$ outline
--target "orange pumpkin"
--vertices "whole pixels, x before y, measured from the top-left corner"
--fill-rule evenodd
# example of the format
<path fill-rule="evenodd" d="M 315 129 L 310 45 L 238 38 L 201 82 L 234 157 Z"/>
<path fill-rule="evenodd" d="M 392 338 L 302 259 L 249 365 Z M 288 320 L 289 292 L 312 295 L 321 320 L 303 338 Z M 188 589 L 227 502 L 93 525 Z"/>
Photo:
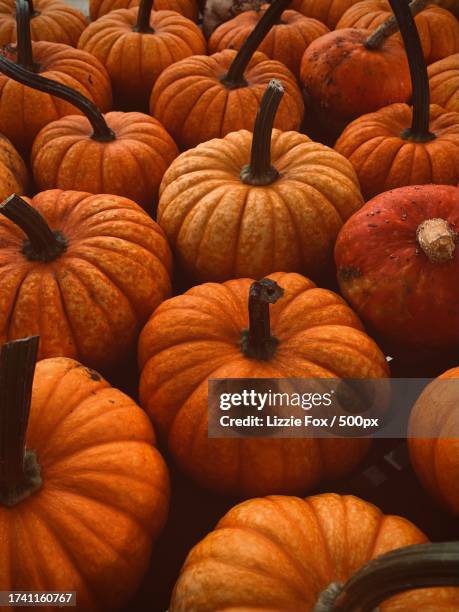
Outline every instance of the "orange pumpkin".
<path fill-rule="evenodd" d="M 429 81 L 419 38 L 409 7 L 391 0 L 405 43 L 410 63 L 413 91 L 412 108 L 404 104 L 394 104 L 356 119 L 344 131 L 335 144 L 335 149 L 349 159 L 356 170 L 364 197 L 368 199 L 386 190 L 404 186 L 433 183 L 455 185 L 459 184 L 459 114 L 445 111 L 437 105 L 429 106 Z"/>
<path fill-rule="evenodd" d="M 428 68 L 429 83 L 432 103 L 439 105 L 447 110 L 459 113 L 459 53 L 457 53 L 432 64 Z"/>
<path fill-rule="evenodd" d="M 18 66 L 72 87 L 88 97 L 105 111 L 111 108 L 112 100 L 110 80 L 106 71 L 99 61 L 88 53 L 74 49 L 65 45 L 47 42 L 31 43 L 28 17 L 29 11 L 27 1 L 18 0 L 18 18 L 20 37 L 16 50 L 7 47 L 0 51 L 0 72 L 7 59 L 16 62 Z M 73 106 L 61 100 L 24 86 L 4 74 L 0 74 L 0 132 L 7 136 L 23 155 L 28 156 L 34 137 L 44 125 L 63 116 L 77 112 Z"/>
<path fill-rule="evenodd" d="M 308 17 L 316 19 L 327 25 L 329 29 L 333 30 L 341 17 L 348 9 L 348 8 L 360 0 L 292 0 L 290 8 L 303 14 Z"/>
<path fill-rule="evenodd" d="M 285 130 L 299 129 L 304 109 L 302 97 L 294 76 L 284 65 L 255 51 L 288 4 L 290 0 L 274 0 L 239 51 L 227 50 L 208 56 L 194 56 L 176 63 L 165 70 L 156 82 L 150 100 L 150 111 L 167 129 L 181 149 L 187 149 L 214 138 L 221 138 L 233 131 L 244 129 L 252 129 L 260 101 L 267 85 L 272 78 L 280 80 L 285 88 L 285 95 L 276 118 L 275 127 Z"/>
<path fill-rule="evenodd" d="M 16 196 L 11 196 L 0 207 L 0 280 L 2 288 L 0 304 L 0 342 L 37 334 L 41 335 L 40 358 L 64 356 L 78 359 L 89 366 L 107 370 L 123 358 L 135 342 L 140 328 L 158 304 L 170 294 L 171 255 L 166 241 L 158 225 L 131 200 L 111 195 L 91 195 L 84 192 L 52 190 L 35 195 L 30 204 Z"/>
<path fill-rule="evenodd" d="M 0 534 L 2 545 L 0 549 L 0 588 L 5 591 L 76 591 L 76 611 L 93 612 L 116 609 L 128 602 L 137 589 L 148 566 L 152 544 L 161 530 L 167 515 L 169 496 L 169 480 L 166 466 L 155 446 L 155 436 L 147 417 L 130 398 L 111 386 L 96 372 L 69 358 L 46 359 L 38 363 L 33 377 L 38 338 L 30 338 L 3 345 L 0 359 L 0 375 L 2 386 L 0 410 Z"/>
<path fill-rule="evenodd" d="M 459 22 L 449 11 L 429 3 L 426 8 L 415 17 L 415 22 L 418 30 L 425 59 L 429 64 L 459 51 Z M 386 20 L 391 14 L 391 9 L 388 0 L 364 0 L 354 5 L 345 13 L 336 26 L 337 29 L 348 28 L 364 28 L 373 30 Z M 396 36 L 401 40 L 399 32 Z"/>
<path fill-rule="evenodd" d="M 297 132 L 282 132 L 271 128 L 282 93 L 282 86 L 272 80 L 263 98 L 253 133 L 243 130 L 231 133 L 221 140 L 214 139 L 180 155 L 167 170 L 161 184 L 157 218 L 168 238 L 178 260 L 189 276 L 202 281 L 219 281 L 246 276 L 258 278 L 275 269 L 304 272 L 315 278 L 320 275 L 331 261 L 334 242 L 344 220 L 351 216 L 363 203 L 356 177 L 349 162 L 329 148 Z"/>
<path fill-rule="evenodd" d="M 197 0 L 154 0 L 154 7 L 156 11 L 165 10 L 171 10 L 176 12 L 193 21 L 197 21 L 198 15 L 198 4 Z M 129 9 L 133 7 L 139 6 L 140 0 L 89 0 L 89 8 L 91 19 L 94 21 L 104 15 L 114 10 L 123 9 Z"/>
<path fill-rule="evenodd" d="M 180 468 L 205 487 L 224 494 L 251 496 L 272 493 L 299 493 L 315 487 L 323 479 L 335 478 L 351 471 L 367 450 L 370 440 L 361 438 L 285 439 L 209 438 L 207 428 L 208 378 L 274 378 L 293 377 L 383 378 L 389 373 L 385 358 L 376 345 L 363 331 L 359 320 L 342 299 L 331 291 L 317 288 L 310 280 L 297 274 L 277 273 L 257 283 L 248 279 L 231 280 L 222 284 L 209 283 L 193 287 L 184 294 L 167 300 L 153 314 L 141 333 L 139 343 L 139 363 L 141 368 L 140 399 Z"/>
<path fill-rule="evenodd" d="M 22 194 L 27 193 L 29 181 L 27 169 L 22 159 L 9 140 L 0 134 L 0 200 L 4 199 L 13 193 Z"/>
<path fill-rule="evenodd" d="M 87 19 L 79 10 L 60 0 L 27 0 L 30 8 L 31 22 L 31 37 L 33 41 L 47 41 L 76 46 L 80 36 L 87 25 Z M 16 22 L 16 0 L 0 0 L 0 46 L 17 41 Z"/>
<path fill-rule="evenodd" d="M 149 97 L 154 83 L 165 68 L 184 58 L 194 55 L 205 54 L 206 44 L 203 34 L 195 23 L 179 14 L 171 11 L 152 11 L 153 0 L 141 0 L 140 6 L 111 12 L 89 25 L 80 38 L 78 48 L 86 51 L 97 57 L 106 68 L 111 78 L 117 108 L 139 110 L 147 110 Z"/>
<path fill-rule="evenodd" d="M 440 612 L 454 612 L 459 606 L 459 588 L 418 588 L 427 585 L 437 585 L 440 574 L 444 584 L 457 584 L 457 565 L 459 558 L 457 543 L 423 544 L 428 539 L 414 524 L 402 517 L 383 514 L 377 507 L 354 496 L 327 493 L 302 499 L 288 496 L 272 496 L 249 500 L 234 507 L 220 520 L 215 529 L 192 549 L 185 562 L 173 592 L 169 612 L 184 612 L 194 610 L 301 610 L 305 612 L 324 612 L 379 609 L 383 612 Z M 409 588 L 408 584 L 418 589 L 397 595 L 378 607 L 385 598 Z"/>

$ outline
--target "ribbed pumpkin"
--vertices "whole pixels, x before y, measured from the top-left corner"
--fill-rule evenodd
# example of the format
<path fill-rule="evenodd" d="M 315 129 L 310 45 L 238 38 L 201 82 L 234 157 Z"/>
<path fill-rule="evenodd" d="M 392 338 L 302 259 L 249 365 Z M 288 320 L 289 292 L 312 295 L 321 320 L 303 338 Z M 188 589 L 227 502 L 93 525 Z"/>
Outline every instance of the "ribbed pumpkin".
<path fill-rule="evenodd" d="M 415 21 L 419 34 L 426 62 L 429 64 L 459 51 L 459 21 L 448 11 L 432 4 L 427 4 L 426 8 L 415 17 Z M 345 13 L 336 26 L 337 29 L 348 28 L 364 28 L 372 30 L 376 28 L 390 16 L 391 10 L 389 0 L 364 0 L 354 5 Z M 396 34 L 397 38 L 401 39 L 400 34 Z"/>
<path fill-rule="evenodd" d="M 7 47 L 0 51 L 0 60 L 9 59 L 26 69 L 74 88 L 92 100 L 104 111 L 110 110 L 112 102 L 110 78 L 99 61 L 88 53 L 60 44 L 48 42 L 30 42 L 28 3 L 23 0 L 18 0 L 18 18 L 20 37 L 16 50 Z M 78 112 L 73 106 L 59 99 L 51 97 L 47 94 L 25 87 L 8 77 L 0 73 L 0 132 L 7 136 L 23 155 L 28 157 L 30 148 L 34 138 L 41 128 L 48 123 L 68 114 L 74 114 Z"/>
<path fill-rule="evenodd" d="M 339 296 L 327 290 L 317 288 L 310 280 L 297 274 L 277 273 L 259 282 L 243 279 L 228 281 L 223 284 L 209 283 L 193 287 L 184 294 L 167 300 L 155 311 L 143 330 L 139 339 L 140 389 L 141 404 L 148 412 L 179 467 L 205 487 L 225 494 L 251 496 L 272 493 L 299 493 L 316 486 L 321 480 L 341 476 L 354 468 L 369 446 L 369 439 L 357 438 L 289 439 L 209 438 L 207 428 L 208 378 L 274 378 L 293 377 L 384 378 L 389 372 L 384 356 L 373 341 L 364 333 L 357 317 Z"/>
<path fill-rule="evenodd" d="M 4 199 L 13 193 L 22 194 L 27 193 L 29 181 L 28 172 L 23 160 L 9 140 L 0 134 L 0 200 Z"/>
<path fill-rule="evenodd" d="M 34 377 L 37 337 L 3 345 L 0 357 L 1 398 L 0 404 L 0 588 L 4 591 L 76 591 L 76 610 L 82 612 L 117 609 L 128 602 L 135 592 L 148 566 L 152 545 L 166 520 L 169 498 L 169 479 L 164 461 L 154 446 L 155 436 L 147 417 L 130 398 L 112 387 L 96 372 L 71 359 L 63 358 L 48 359 L 37 363 Z"/>
<path fill-rule="evenodd" d="M 30 9 L 31 21 L 31 37 L 33 41 L 47 41 L 76 46 L 80 36 L 87 25 L 87 19 L 79 10 L 60 0 L 27 0 Z M 0 0 L 0 46 L 17 41 L 16 22 L 16 0 Z"/>
<path fill-rule="evenodd" d="M 344 225 L 336 241 L 335 256 L 339 282 L 342 293 L 363 320 L 394 346 L 400 348 L 437 350 L 454 349 L 459 343 L 459 249 L 457 245 L 457 234 L 459 230 L 459 187 L 438 185 L 426 185 L 400 188 L 380 194 L 371 200 Z"/>
<path fill-rule="evenodd" d="M 147 111 L 152 86 L 165 68 L 184 58 L 194 55 L 205 54 L 206 44 L 203 34 L 195 23 L 173 11 L 160 11 L 152 10 L 153 0 L 141 0 L 140 6 L 111 12 L 89 25 L 80 38 L 78 47 L 96 56 L 106 68 L 111 78 L 117 109 Z"/>
<path fill-rule="evenodd" d="M 114 10 L 123 9 L 129 9 L 133 7 L 139 6 L 140 0 L 89 0 L 89 8 L 91 19 L 94 21 L 104 15 Z M 154 0 L 154 6 L 155 10 L 171 10 L 176 12 L 193 21 L 197 21 L 198 15 L 198 0 Z"/>
<path fill-rule="evenodd" d="M 394 104 L 356 119 L 344 131 L 335 144 L 335 149 L 351 161 L 357 173 L 364 198 L 368 199 L 387 190 L 407 185 L 418 185 L 431 183 L 457 185 L 459 181 L 459 113 L 448 112 L 436 105 L 429 106 L 429 81 L 420 43 L 415 24 L 407 5 L 391 0 L 404 38 L 410 64 L 413 92 L 412 108 L 404 104 Z"/>
<path fill-rule="evenodd" d="M 424 544 L 428 539 L 414 524 L 402 517 L 383 514 L 376 506 L 354 496 L 327 493 L 302 499 L 288 496 L 272 496 L 249 500 L 234 507 L 220 520 L 215 529 L 193 548 L 186 559 L 172 596 L 169 612 L 185 612 L 209 610 L 291 610 L 309 612 L 328 612 L 378 609 L 382 612 L 455 612 L 459 604 L 459 588 L 418 588 L 425 585 L 438 584 L 440 575 L 445 584 L 457 584 L 458 543 Z M 382 605 L 382 600 L 405 590 L 410 582 L 417 589 L 397 595 Z"/>
<path fill-rule="evenodd" d="M 426 388 L 416 402 L 410 416 L 408 445 L 412 464 L 414 469 L 427 491 L 439 502 L 453 513 L 459 516 L 459 489 L 453 484 L 459 481 L 459 433 L 459 367 L 448 370 Z M 427 432 L 428 438 L 422 438 L 423 432 Z"/>
<path fill-rule="evenodd" d="M 85 364 L 106 371 L 123 358 L 136 341 L 139 330 L 159 303 L 170 294 L 171 255 L 163 233 L 154 221 L 131 200 L 111 195 L 91 195 L 84 192 L 52 190 L 35 195 L 30 205 L 16 196 L 7 199 L 0 207 L 0 280 L 2 288 L 0 303 L 0 342 L 35 334 L 41 335 L 40 358 L 64 356 L 80 359 Z"/>
<path fill-rule="evenodd" d="M 271 59 L 283 62 L 298 78 L 301 60 L 304 52 L 311 42 L 329 31 L 327 27 L 318 20 L 309 18 L 295 11 L 285 10 L 278 21 L 272 28 L 257 49 Z M 213 33 L 208 43 L 210 53 L 215 53 L 227 49 L 240 49 L 245 40 L 266 11 L 266 5 L 262 11 L 246 11 L 218 27 Z"/>
<path fill-rule="evenodd" d="M 335 29 L 336 25 L 343 14 L 347 11 L 349 7 L 360 0 L 292 0 L 291 5 L 291 9 L 295 10 L 309 17 L 314 18 L 324 23 L 331 29 Z"/>
<path fill-rule="evenodd" d="M 303 100 L 294 75 L 281 63 L 267 58 L 264 54 L 256 53 L 257 48 L 291 0 L 275 0 L 271 5 L 239 51 L 227 50 L 208 56 L 194 56 L 176 63 L 165 70 L 156 82 L 150 100 L 150 111 L 167 129 L 181 149 L 187 149 L 214 138 L 221 138 L 231 132 L 243 129 L 252 130 L 260 101 L 268 83 L 273 77 L 283 82 L 285 93 L 275 123 L 276 128 L 287 130 L 299 129 L 304 112 Z"/>
<path fill-rule="evenodd" d="M 214 139 L 180 155 L 167 170 L 161 184 L 157 218 L 168 238 L 178 260 L 190 277 L 202 281 L 219 281 L 246 276 L 258 278 L 274 270 L 301 271 L 317 279 L 331 261 L 334 242 L 344 220 L 350 217 L 363 203 L 358 184 L 350 163 L 331 149 L 297 132 L 283 132 L 272 129 L 273 119 L 282 94 L 282 86 L 272 80 L 263 98 L 253 133 L 243 130 L 231 133 L 222 139 Z"/>
<path fill-rule="evenodd" d="M 428 68 L 429 83 L 432 103 L 439 105 L 447 110 L 459 113 L 459 53 L 457 53 L 432 64 Z"/>

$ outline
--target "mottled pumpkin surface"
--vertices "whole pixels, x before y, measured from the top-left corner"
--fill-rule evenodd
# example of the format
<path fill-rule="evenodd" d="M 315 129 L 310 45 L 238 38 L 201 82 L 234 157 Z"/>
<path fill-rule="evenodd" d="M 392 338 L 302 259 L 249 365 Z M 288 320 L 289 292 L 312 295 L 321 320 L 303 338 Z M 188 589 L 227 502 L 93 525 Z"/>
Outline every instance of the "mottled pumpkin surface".
<path fill-rule="evenodd" d="M 140 0 L 89 0 L 89 7 L 91 19 L 94 21 L 104 15 L 114 10 L 123 9 L 127 9 L 139 6 Z M 154 6 L 155 10 L 171 10 L 181 14 L 191 20 L 196 21 L 198 16 L 198 0 L 154 0 Z"/>
<path fill-rule="evenodd" d="M 459 113 L 459 53 L 457 53 L 431 64 L 428 68 L 429 82 L 431 99 L 432 103 L 437 104 L 447 110 Z"/>
<path fill-rule="evenodd" d="M 29 181 L 27 168 L 24 162 L 9 140 L 0 134 L 0 202 L 9 196 L 14 193 L 21 195 L 27 192 L 28 185 Z"/>

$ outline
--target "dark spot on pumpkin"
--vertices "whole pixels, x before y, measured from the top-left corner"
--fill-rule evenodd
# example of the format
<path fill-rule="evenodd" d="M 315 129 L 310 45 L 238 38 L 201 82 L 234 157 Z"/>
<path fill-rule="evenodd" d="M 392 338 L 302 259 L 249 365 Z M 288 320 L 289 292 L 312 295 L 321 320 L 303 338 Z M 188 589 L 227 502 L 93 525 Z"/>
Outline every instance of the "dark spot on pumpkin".
<path fill-rule="evenodd" d="M 338 272 L 340 280 L 345 281 L 350 281 L 354 279 L 362 276 L 362 273 L 360 269 L 354 266 L 345 266 L 340 268 Z"/>
<path fill-rule="evenodd" d="M 101 381 L 102 379 L 101 375 L 97 372 L 94 370 L 90 368 L 85 368 L 91 380 L 96 381 Z"/>
<path fill-rule="evenodd" d="M 375 228 L 379 227 L 375 224 L 370 223 L 369 225 L 368 223 L 368 227 L 371 228 Z"/>

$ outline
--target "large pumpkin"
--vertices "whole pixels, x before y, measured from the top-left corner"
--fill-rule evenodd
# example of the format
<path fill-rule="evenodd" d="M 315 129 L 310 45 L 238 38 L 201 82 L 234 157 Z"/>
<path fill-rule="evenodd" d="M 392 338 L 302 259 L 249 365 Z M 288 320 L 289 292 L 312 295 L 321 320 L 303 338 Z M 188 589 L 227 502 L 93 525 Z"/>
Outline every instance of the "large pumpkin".
<path fill-rule="evenodd" d="M 66 356 L 78 359 L 90 366 L 107 370 L 124 357 L 136 341 L 139 330 L 154 309 L 170 292 L 171 257 L 166 240 L 157 224 L 131 200 L 111 195 L 91 195 L 84 192 L 52 190 L 35 195 L 30 205 L 16 196 L 9 198 L 0 208 L 0 280 L 2 288 L 0 299 L 0 343 L 38 333 L 41 337 L 40 358 Z"/>
<path fill-rule="evenodd" d="M 304 110 L 302 97 L 294 76 L 284 65 L 255 51 L 288 4 L 290 0 L 274 0 L 239 51 L 227 50 L 208 56 L 194 56 L 176 63 L 165 70 L 154 85 L 150 101 L 150 111 L 167 129 L 181 149 L 187 149 L 214 138 L 221 138 L 231 132 L 243 129 L 252 130 L 260 101 L 267 85 L 272 78 L 280 80 L 285 87 L 285 94 L 275 121 L 275 127 L 285 130 L 297 130 L 300 126 Z"/>
<path fill-rule="evenodd" d="M 4 199 L 13 193 L 21 195 L 27 193 L 29 181 L 27 168 L 20 156 L 9 140 L 0 134 L 0 200 Z"/>
<path fill-rule="evenodd" d="M 427 71 L 416 27 L 408 6 L 395 0 L 391 0 L 405 43 L 410 65 L 413 90 L 412 108 L 404 104 L 394 104 L 358 118 L 347 127 L 335 144 L 335 149 L 351 161 L 357 173 L 364 198 L 368 199 L 386 190 L 404 186 L 434 183 L 457 185 L 459 181 L 459 113 L 448 112 L 436 105 L 429 106 L 429 84 Z"/>
<path fill-rule="evenodd" d="M 37 42 L 31 43 L 28 17 L 29 9 L 26 0 L 18 0 L 18 18 L 20 37 L 16 48 L 6 47 L 0 51 L 0 60 L 8 59 L 15 62 L 18 66 L 72 87 L 80 92 L 96 103 L 104 112 L 111 108 L 112 101 L 110 80 L 106 71 L 99 61 L 88 53 L 74 49 L 66 45 L 47 42 Z M 66 102 L 22 85 L 4 74 L 0 74 L 0 132 L 7 136 L 18 149 L 27 157 L 34 138 L 40 129 L 48 123 L 68 114 L 74 114 L 79 111 Z"/>
<path fill-rule="evenodd" d="M 87 25 L 87 19 L 79 10 L 60 0 L 27 0 L 30 8 L 31 20 L 31 38 L 35 41 L 47 41 L 76 46 L 80 36 Z M 0 0 L 0 46 L 17 41 L 16 20 L 16 0 Z"/>
<path fill-rule="evenodd" d="M 429 83 L 432 102 L 448 110 L 459 113 L 459 53 L 457 53 L 432 64 L 428 68 Z"/>
<path fill-rule="evenodd" d="M 335 256 L 341 292 L 361 317 L 394 346 L 400 347 L 434 349 L 438 350 L 457 347 L 459 343 L 459 249 L 456 245 L 459 228 L 459 187 L 427 185 L 400 188 L 380 194 L 371 200 L 344 225 L 336 241 Z"/>
<path fill-rule="evenodd" d="M 214 139 L 180 155 L 167 170 L 161 184 L 157 219 L 167 236 L 179 262 L 190 276 L 201 281 L 218 281 L 247 276 L 258 278 L 273 270 L 302 271 L 313 277 L 319 276 L 331 261 L 333 245 L 344 220 L 353 214 L 363 203 L 355 175 L 350 164 L 331 149 L 297 132 L 283 132 L 272 129 L 273 118 L 282 93 L 281 85 L 274 80 L 268 87 L 262 101 L 253 134 L 244 130 L 231 133 L 222 139 Z"/>
<path fill-rule="evenodd" d="M 383 598 L 407 589 L 406 583 L 419 587 L 442 577 L 445 584 L 457 584 L 457 543 L 415 546 L 426 542 L 427 538 L 414 524 L 402 517 L 383 514 L 377 507 L 354 496 L 327 493 L 302 499 L 288 496 L 272 496 L 249 500 L 234 507 L 220 520 L 215 529 L 193 548 L 186 559 L 172 596 L 169 612 L 198 612 L 220 610 L 292 610 L 306 612 L 324 612 L 379 609 L 383 612 L 456 612 L 459 604 L 459 588 L 416 589 L 393 597 L 383 605 Z M 429 567 L 428 551 L 439 547 L 444 556 L 435 553 Z M 395 553 L 380 557 L 389 550 Z M 378 561 L 367 563 L 378 557 Z"/>
<path fill-rule="evenodd" d="M 0 412 L 0 584 L 1 591 L 76 591 L 76 610 L 83 612 L 118 609 L 132 597 L 148 567 L 152 542 L 158 535 L 166 519 L 169 496 L 169 484 L 166 466 L 155 446 L 155 436 L 147 417 L 130 398 L 112 387 L 96 372 L 71 359 L 59 358 L 43 360 L 37 364 L 32 386 L 37 337 L 3 345 L 0 360 L 1 397 Z M 50 604 L 43 608 L 50 611 L 55 608 Z"/>
<path fill-rule="evenodd" d="M 341 476 L 354 468 L 369 446 L 369 439 L 357 438 L 292 439 L 208 438 L 208 378 L 275 378 L 292 377 L 383 378 L 389 373 L 385 358 L 376 345 L 362 330 L 361 323 L 342 299 L 331 291 L 317 288 L 311 281 L 300 275 L 277 273 L 257 283 L 247 279 L 234 280 L 221 284 L 209 283 L 193 287 L 183 295 L 167 300 L 155 311 L 143 330 L 139 339 L 140 389 L 141 404 L 148 412 L 178 465 L 202 485 L 220 493 L 247 496 L 275 493 L 300 493 L 312 488 L 322 480 Z"/>
<path fill-rule="evenodd" d="M 202 33 L 195 23 L 173 11 L 160 11 L 152 10 L 153 0 L 141 0 L 140 6 L 111 12 L 89 25 L 80 38 L 78 48 L 86 51 L 98 58 L 108 71 L 111 79 L 117 108 L 139 110 L 147 110 L 152 86 L 165 68 L 184 58 L 194 55 L 206 54 L 206 43 Z"/>
<path fill-rule="evenodd" d="M 163 10 L 174 11 L 193 21 L 197 21 L 198 15 L 198 0 L 154 0 L 154 8 L 158 11 Z M 139 6 L 140 0 L 89 0 L 89 9 L 92 22 L 104 15 L 114 10 L 123 9 L 129 9 L 133 7 Z"/>

